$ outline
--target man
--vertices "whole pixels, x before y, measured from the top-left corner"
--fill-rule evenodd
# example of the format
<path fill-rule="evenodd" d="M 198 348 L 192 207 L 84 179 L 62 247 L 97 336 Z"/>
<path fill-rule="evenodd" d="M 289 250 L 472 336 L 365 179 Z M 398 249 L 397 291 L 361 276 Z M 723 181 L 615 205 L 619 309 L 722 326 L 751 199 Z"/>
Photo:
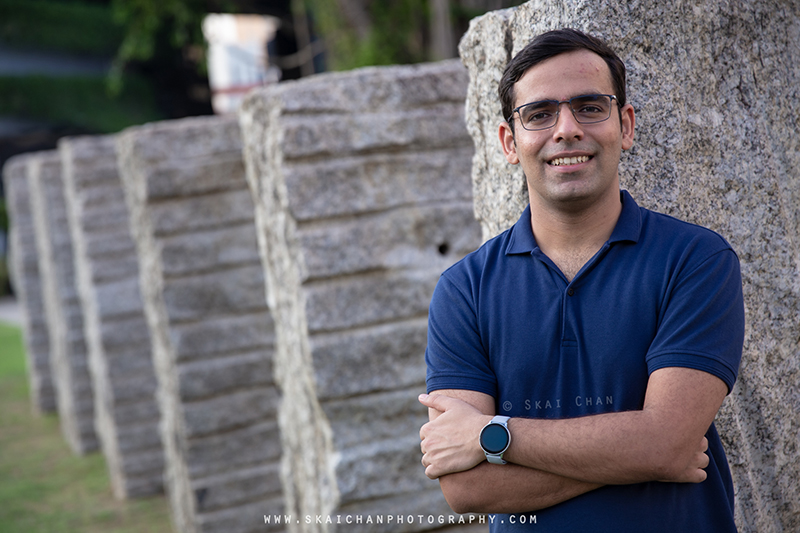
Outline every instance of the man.
<path fill-rule="evenodd" d="M 641 208 L 619 186 L 618 165 L 621 153 L 633 145 L 635 120 L 633 107 L 625 101 L 625 66 L 604 42 L 572 29 L 541 34 L 509 63 L 499 86 L 505 120 L 498 133 L 508 163 L 521 165 L 527 181 L 530 204 L 516 224 L 443 273 L 431 302 L 427 351 L 428 393 L 419 399 L 429 409 L 430 421 L 419 431 L 427 477 L 439 480 L 443 493 L 455 512 L 489 512 L 492 531 L 734 532 L 732 483 L 727 460 L 712 420 L 735 382 L 743 344 L 744 314 L 738 258 L 726 241 L 714 232 Z"/>

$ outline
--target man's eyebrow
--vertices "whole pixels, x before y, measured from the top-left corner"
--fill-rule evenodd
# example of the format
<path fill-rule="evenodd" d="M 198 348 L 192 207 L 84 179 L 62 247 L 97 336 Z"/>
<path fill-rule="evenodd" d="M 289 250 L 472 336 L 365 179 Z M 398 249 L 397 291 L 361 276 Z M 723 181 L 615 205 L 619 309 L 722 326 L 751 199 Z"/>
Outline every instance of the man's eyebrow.
<path fill-rule="evenodd" d="M 608 93 L 598 90 L 589 90 L 587 91 L 581 91 L 567 98 L 567 100 L 573 98 L 583 96 L 602 94 L 611 94 L 613 93 Z M 519 105 L 518 107 L 524 105 L 541 102 L 546 102 L 561 101 L 556 98 L 537 98 L 539 99 L 534 99 Z"/>

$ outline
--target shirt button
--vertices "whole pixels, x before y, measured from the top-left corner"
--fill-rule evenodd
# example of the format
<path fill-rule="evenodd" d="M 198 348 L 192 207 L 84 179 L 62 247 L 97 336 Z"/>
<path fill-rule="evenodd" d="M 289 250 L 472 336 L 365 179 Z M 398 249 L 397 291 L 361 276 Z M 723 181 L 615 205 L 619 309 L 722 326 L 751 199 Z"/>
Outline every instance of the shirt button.
<path fill-rule="evenodd" d="M 573 288 L 569 288 L 567 292 L 569 296 L 573 296 L 575 291 L 574 290 Z"/>

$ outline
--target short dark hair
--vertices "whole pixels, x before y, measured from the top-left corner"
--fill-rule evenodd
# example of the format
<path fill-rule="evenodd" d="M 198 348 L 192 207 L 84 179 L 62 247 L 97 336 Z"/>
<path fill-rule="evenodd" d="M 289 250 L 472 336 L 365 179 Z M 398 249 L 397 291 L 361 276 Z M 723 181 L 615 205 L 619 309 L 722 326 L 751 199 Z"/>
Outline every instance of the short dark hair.
<path fill-rule="evenodd" d="M 625 65 L 610 46 L 603 40 L 571 28 L 565 28 L 544 33 L 535 38 L 508 63 L 499 84 L 499 95 L 504 119 L 508 120 L 511 116 L 514 108 L 514 85 L 532 67 L 548 59 L 561 54 L 585 49 L 595 53 L 604 59 L 609 68 L 616 97 L 620 108 L 626 104 L 626 72 Z M 513 122 L 511 124 L 513 133 Z"/>

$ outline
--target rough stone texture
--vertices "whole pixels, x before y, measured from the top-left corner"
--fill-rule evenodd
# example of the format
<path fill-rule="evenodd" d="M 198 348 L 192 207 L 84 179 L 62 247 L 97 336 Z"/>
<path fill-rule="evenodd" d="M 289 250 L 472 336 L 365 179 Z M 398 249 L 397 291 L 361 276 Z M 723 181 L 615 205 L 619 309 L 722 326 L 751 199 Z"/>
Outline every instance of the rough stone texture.
<path fill-rule="evenodd" d="M 474 21 L 459 48 L 470 73 L 468 127 L 477 145 L 473 176 L 476 193 L 476 213 L 488 238 L 513 224 L 527 202 L 520 170 L 507 166 L 496 138 L 501 117 L 496 88 L 506 61 L 541 31 L 571 26 L 597 34 L 611 42 L 628 67 L 628 99 L 637 110 L 636 146 L 622 158 L 621 181 L 641 205 L 712 228 L 727 238 L 738 252 L 742 264 L 747 324 L 744 355 L 737 384 L 717 419 L 728 453 L 737 493 L 736 518 L 740 531 L 776 532 L 800 530 L 800 393 L 800 354 L 798 350 L 800 295 L 800 149 L 795 131 L 800 120 L 800 2 L 767 3 L 754 0 L 739 0 L 688 5 L 651 0 L 623 3 L 605 1 L 563 0 L 530 2 L 517 9 L 494 12 Z"/>
<path fill-rule="evenodd" d="M 458 61 L 412 67 L 372 68 L 284 83 L 252 94 L 240 111 L 248 178 L 255 202 L 259 243 L 267 279 L 268 299 L 277 323 L 276 374 L 286 401 L 281 404 L 280 419 L 284 451 L 283 479 L 288 515 L 384 514 L 450 515 L 437 483 L 427 479 L 421 467 L 418 432 L 428 415 L 415 398 L 424 390 L 427 307 L 440 272 L 480 243 L 479 227 L 473 217 L 469 176 L 472 147 L 462 118 L 468 76 Z M 358 526 L 303 522 L 290 525 L 293 531 L 348 531 Z M 441 527 L 437 524 L 366 524 L 369 531 L 408 531 Z"/>
<path fill-rule="evenodd" d="M 118 162 L 139 257 L 142 295 L 153 346 L 166 459 L 165 481 L 177 530 L 186 533 L 245 533 L 266 531 L 262 515 L 284 512 L 278 476 L 280 443 L 276 417 L 279 397 L 272 378 L 273 324 L 266 305 L 263 275 L 256 240 L 253 204 L 245 181 L 238 122 L 233 119 L 210 117 L 150 124 L 123 131 L 117 138 Z"/>
<path fill-rule="evenodd" d="M 146 496 L 163 491 L 163 449 L 158 430 L 160 417 L 155 395 L 157 384 L 151 354 L 151 344 L 139 288 L 139 268 L 121 181 L 118 175 L 114 136 L 64 138 L 59 142 L 69 223 L 73 244 L 77 284 L 84 312 L 84 327 L 95 394 L 95 424 L 109 471 L 114 493 L 119 498 Z M 118 342 L 120 336 L 136 338 L 134 342 Z"/>
<path fill-rule="evenodd" d="M 80 455 L 97 450 L 99 446 L 94 423 L 94 406 L 93 389 L 87 361 L 87 349 L 84 334 L 83 312 L 76 288 L 73 247 L 68 225 L 61 164 L 58 151 L 37 152 L 29 164 L 29 179 L 31 203 L 34 216 L 36 240 L 43 291 L 43 300 L 47 317 L 51 354 L 51 366 L 57 392 L 57 406 L 62 431 L 73 452 Z"/>
<path fill-rule="evenodd" d="M 51 370 L 49 336 L 46 316 L 42 296 L 42 285 L 39 269 L 34 224 L 31 206 L 28 177 L 30 155 L 19 155 L 8 160 L 3 167 L 4 189 L 10 222 L 10 252 L 9 261 L 14 289 L 21 312 L 31 398 L 34 411 L 39 414 L 55 412 L 57 408 L 55 388 Z"/>

